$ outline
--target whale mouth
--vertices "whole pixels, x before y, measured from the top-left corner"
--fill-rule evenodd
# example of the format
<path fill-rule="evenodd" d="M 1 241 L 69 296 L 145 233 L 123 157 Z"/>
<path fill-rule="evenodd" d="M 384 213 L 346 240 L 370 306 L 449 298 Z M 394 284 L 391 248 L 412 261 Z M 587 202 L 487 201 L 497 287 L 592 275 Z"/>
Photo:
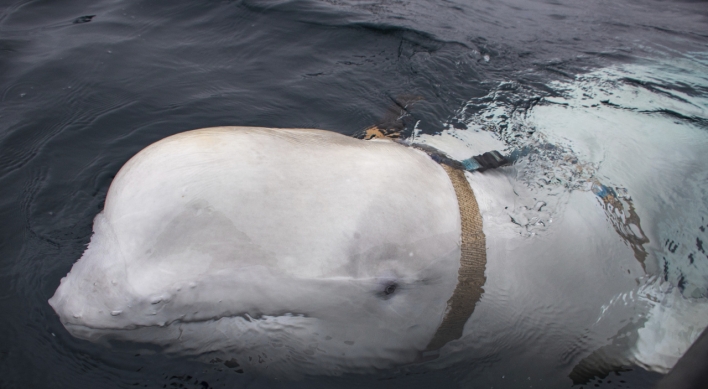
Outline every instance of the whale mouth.
<path fill-rule="evenodd" d="M 67 329 L 72 328 L 79 328 L 94 331 L 130 331 L 145 328 L 160 327 L 165 327 L 173 325 L 186 324 L 194 324 L 215 322 L 224 319 L 242 319 L 248 322 L 255 322 L 269 318 L 313 318 L 305 313 L 294 313 L 290 311 L 278 313 L 259 313 L 255 314 L 249 313 L 241 313 L 237 314 L 216 316 L 207 318 L 195 319 L 187 320 L 180 318 L 174 320 L 149 324 L 136 324 L 122 327 L 110 326 L 95 326 L 73 322 L 62 322 Z"/>
<path fill-rule="evenodd" d="M 258 313 L 244 313 L 189 320 L 178 319 L 162 323 L 116 327 L 94 326 L 85 323 L 65 322 L 63 324 L 67 331 L 74 337 L 99 343 L 109 343 L 116 340 L 121 341 L 127 341 L 131 343 L 160 344 L 164 342 L 164 346 L 168 346 L 173 339 L 170 329 L 178 331 L 180 339 L 183 331 L 182 327 L 187 326 L 192 328 L 203 327 L 207 328 L 217 327 L 219 323 L 230 322 L 241 324 L 233 327 L 256 327 L 260 324 L 267 322 L 280 321 L 308 321 L 316 319 L 303 313 L 284 312 L 272 313 L 274 314 Z M 150 335 L 146 336 L 134 335 L 142 332 Z M 158 336 L 163 332 L 165 336 Z"/>

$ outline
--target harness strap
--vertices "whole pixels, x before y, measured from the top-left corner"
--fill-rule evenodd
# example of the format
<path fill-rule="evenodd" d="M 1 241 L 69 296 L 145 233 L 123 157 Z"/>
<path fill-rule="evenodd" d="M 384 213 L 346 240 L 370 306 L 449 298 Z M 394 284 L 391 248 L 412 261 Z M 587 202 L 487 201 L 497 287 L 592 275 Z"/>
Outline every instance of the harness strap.
<path fill-rule="evenodd" d="M 486 281 L 485 273 L 486 263 L 486 241 L 483 229 L 482 219 L 476 199 L 463 171 L 444 164 L 439 165 L 445 170 L 454 188 L 458 203 L 461 219 L 461 254 L 457 285 L 447 304 L 444 319 L 421 356 L 425 359 L 435 358 L 438 354 L 438 350 L 450 341 L 458 339 L 462 336 L 464 325 L 472 314 L 483 293 L 483 286 Z"/>

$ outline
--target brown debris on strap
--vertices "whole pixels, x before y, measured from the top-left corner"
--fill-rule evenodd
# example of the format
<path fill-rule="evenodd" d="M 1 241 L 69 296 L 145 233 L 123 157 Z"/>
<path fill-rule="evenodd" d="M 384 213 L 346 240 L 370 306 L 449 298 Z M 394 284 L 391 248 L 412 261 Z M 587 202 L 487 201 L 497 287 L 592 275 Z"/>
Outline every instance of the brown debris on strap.
<path fill-rule="evenodd" d="M 382 129 L 376 126 L 371 126 L 364 131 L 363 139 L 366 140 L 381 138 L 388 138 L 386 137 L 395 138 L 400 138 L 400 133 L 398 132 L 387 134 L 385 129 Z"/>
<path fill-rule="evenodd" d="M 424 351 L 431 351 L 440 349 L 447 343 L 462 336 L 464 326 L 474 310 L 483 293 L 483 286 L 486 281 L 485 273 L 486 263 L 486 241 L 483 229 L 482 219 L 476 199 L 463 171 L 445 165 L 441 165 L 448 175 L 453 185 L 458 202 L 461 219 L 461 250 L 460 267 L 458 273 L 458 283 L 452 295 L 447 303 L 447 308 L 442 323 Z"/>

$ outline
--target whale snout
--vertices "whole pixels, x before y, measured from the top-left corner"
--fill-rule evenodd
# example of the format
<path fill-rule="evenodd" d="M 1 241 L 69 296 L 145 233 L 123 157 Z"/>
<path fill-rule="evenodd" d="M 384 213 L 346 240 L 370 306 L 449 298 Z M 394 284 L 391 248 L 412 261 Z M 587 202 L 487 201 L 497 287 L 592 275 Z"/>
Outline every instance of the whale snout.
<path fill-rule="evenodd" d="M 124 315 L 124 307 L 132 305 L 129 297 L 124 291 L 118 290 L 117 285 L 110 285 L 111 281 L 101 277 L 87 275 L 75 266 L 71 273 L 62 279 L 59 287 L 53 296 L 48 301 L 50 305 L 58 315 L 62 324 L 75 336 L 84 338 L 71 329 L 74 328 L 109 329 L 127 329 L 135 326 L 127 320 L 120 317 Z"/>

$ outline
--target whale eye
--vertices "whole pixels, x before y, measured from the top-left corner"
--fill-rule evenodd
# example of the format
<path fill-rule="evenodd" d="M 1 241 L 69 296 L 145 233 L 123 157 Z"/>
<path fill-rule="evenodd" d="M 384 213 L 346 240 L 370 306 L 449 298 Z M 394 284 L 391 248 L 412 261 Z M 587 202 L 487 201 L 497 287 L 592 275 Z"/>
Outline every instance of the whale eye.
<path fill-rule="evenodd" d="M 384 295 L 389 296 L 395 292 L 397 288 L 397 284 L 393 283 L 391 283 L 386 286 L 384 290 Z"/>

